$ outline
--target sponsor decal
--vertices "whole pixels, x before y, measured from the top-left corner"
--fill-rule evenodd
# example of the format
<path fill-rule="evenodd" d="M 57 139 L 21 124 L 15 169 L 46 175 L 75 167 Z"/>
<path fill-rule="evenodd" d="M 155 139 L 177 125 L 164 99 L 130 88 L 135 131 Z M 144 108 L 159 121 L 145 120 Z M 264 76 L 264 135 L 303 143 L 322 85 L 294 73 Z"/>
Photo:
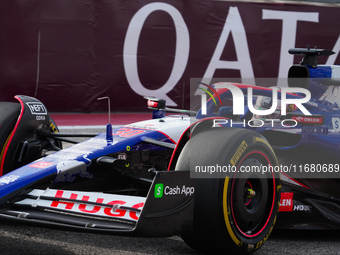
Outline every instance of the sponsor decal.
<path fill-rule="evenodd" d="M 73 191 L 54 190 L 50 189 L 42 192 L 39 196 L 44 196 L 45 199 L 41 199 L 33 200 L 35 205 L 41 207 L 46 207 L 86 214 L 130 220 L 137 221 L 140 215 L 140 211 L 143 207 L 146 199 L 141 197 L 136 197 L 113 195 L 101 193 L 93 193 Z M 28 199 L 20 201 L 16 204 L 23 204 L 32 203 L 32 201 Z M 58 199 L 54 201 L 47 200 L 47 198 Z"/>
<path fill-rule="evenodd" d="M 117 159 L 122 160 L 127 160 L 127 154 L 125 153 L 119 153 Z"/>
<path fill-rule="evenodd" d="M 279 212 L 289 212 L 293 211 L 293 193 L 291 192 L 283 192 L 285 193 L 281 193 L 281 197 L 280 202 Z"/>
<path fill-rule="evenodd" d="M 155 188 L 154 197 L 156 198 L 160 198 L 164 195 L 163 194 L 164 185 L 161 183 L 157 184 L 156 183 Z"/>
<path fill-rule="evenodd" d="M 301 124 L 318 124 L 322 125 L 324 122 L 324 118 L 322 117 L 314 117 L 298 116 L 293 116 L 290 118 L 296 121 Z"/>
<path fill-rule="evenodd" d="M 27 166 L 29 167 L 43 169 L 48 167 L 52 165 L 54 165 L 54 163 L 50 162 L 38 161 L 40 162 L 35 162 L 34 164 Z"/>
<path fill-rule="evenodd" d="M 338 130 L 340 130 L 340 118 L 338 117 L 333 117 L 332 120 L 332 125 L 333 129 Z"/>
<path fill-rule="evenodd" d="M 26 104 L 30 110 L 31 114 L 34 115 L 35 115 L 36 120 L 41 121 L 42 119 L 42 121 L 46 120 L 47 110 L 44 105 L 40 102 L 27 102 Z"/>
<path fill-rule="evenodd" d="M 47 115 L 47 111 L 44 105 L 40 102 L 28 102 L 26 103 L 31 112 L 31 114 L 38 115 Z"/>
<path fill-rule="evenodd" d="M 246 142 L 244 141 L 243 141 L 235 153 L 230 161 L 230 162 L 234 167 L 238 161 L 243 153 L 246 149 L 248 146 Z"/>
<path fill-rule="evenodd" d="M 5 175 L 7 176 L 2 176 L 4 177 L 0 178 L 0 185 L 7 184 L 11 183 L 18 179 L 21 176 L 15 175 Z"/>
<path fill-rule="evenodd" d="M 311 206 L 309 205 L 305 205 L 301 204 L 299 205 L 294 205 L 293 210 L 294 211 L 309 211 L 311 210 Z"/>
<path fill-rule="evenodd" d="M 187 196 L 191 196 L 193 195 L 195 191 L 194 187 L 187 186 L 185 185 L 179 186 L 177 185 L 173 187 L 168 186 L 164 186 L 164 184 L 160 183 L 155 185 L 154 197 L 157 198 L 162 198 L 164 194 L 164 196 L 183 195 Z"/>

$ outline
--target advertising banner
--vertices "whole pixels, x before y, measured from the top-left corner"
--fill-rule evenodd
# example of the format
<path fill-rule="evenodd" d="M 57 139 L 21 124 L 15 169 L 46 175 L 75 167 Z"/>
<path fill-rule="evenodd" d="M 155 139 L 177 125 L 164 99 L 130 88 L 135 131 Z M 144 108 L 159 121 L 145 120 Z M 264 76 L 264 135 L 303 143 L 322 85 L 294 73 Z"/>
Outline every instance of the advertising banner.
<path fill-rule="evenodd" d="M 286 78 L 288 69 L 293 63 L 298 64 L 302 57 L 288 54 L 288 49 L 295 48 L 317 47 L 332 50 L 336 53 L 328 57 L 320 57 L 319 64 L 340 64 L 340 7 L 336 6 L 286 3 L 264 3 L 198 0 L 179 1 L 72 0 L 68 1 L 50 0 L 13 0 L 0 2 L 0 101 L 12 101 L 15 95 L 25 95 L 37 97 L 53 112 L 92 112 L 105 111 L 108 105 L 96 98 L 107 96 L 111 98 L 111 107 L 113 111 L 146 111 L 144 96 L 151 96 L 165 99 L 169 107 L 190 108 L 190 79 L 200 77 L 208 84 L 216 77 L 238 77 L 256 84 L 256 78 Z"/>

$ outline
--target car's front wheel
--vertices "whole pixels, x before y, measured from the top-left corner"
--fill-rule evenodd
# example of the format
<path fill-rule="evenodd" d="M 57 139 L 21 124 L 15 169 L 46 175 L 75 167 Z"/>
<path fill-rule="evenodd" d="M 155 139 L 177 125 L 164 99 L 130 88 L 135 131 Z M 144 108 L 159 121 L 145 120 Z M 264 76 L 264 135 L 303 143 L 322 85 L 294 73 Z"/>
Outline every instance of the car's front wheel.
<path fill-rule="evenodd" d="M 193 229 L 182 234 L 184 241 L 195 250 L 211 253 L 227 252 L 234 253 L 252 253 L 260 248 L 268 238 L 274 227 L 279 206 L 280 180 L 279 175 L 276 171 L 278 164 L 274 152 L 266 140 L 258 133 L 244 129 L 213 128 L 194 135 L 187 143 L 183 149 L 176 166 L 176 170 L 189 170 L 194 171 L 193 175 L 195 179 L 195 200 L 193 224 Z M 223 178 L 221 174 L 216 175 L 218 168 L 222 173 L 225 169 Z M 202 176 L 196 172 L 199 168 L 202 172 Z M 210 166 L 210 177 L 206 174 Z"/>

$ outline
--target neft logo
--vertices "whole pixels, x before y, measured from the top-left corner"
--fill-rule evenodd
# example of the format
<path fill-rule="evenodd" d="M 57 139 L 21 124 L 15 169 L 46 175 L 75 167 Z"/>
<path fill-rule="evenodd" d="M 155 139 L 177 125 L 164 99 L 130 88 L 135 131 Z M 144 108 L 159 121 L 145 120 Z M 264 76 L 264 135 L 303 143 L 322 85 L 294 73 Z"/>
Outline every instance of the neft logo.
<path fill-rule="evenodd" d="M 35 115 L 47 115 L 47 111 L 45 107 L 42 103 L 38 102 L 28 102 L 26 103 L 30 110 L 32 115 L 34 114 Z"/>
<path fill-rule="evenodd" d="M 286 193 L 281 193 L 281 197 L 280 202 L 279 212 L 289 212 L 293 211 L 293 193 L 291 192 L 284 192 Z"/>
<path fill-rule="evenodd" d="M 164 186 L 162 183 L 157 184 L 155 185 L 154 196 L 156 198 L 161 198 L 163 196 L 163 192 Z"/>

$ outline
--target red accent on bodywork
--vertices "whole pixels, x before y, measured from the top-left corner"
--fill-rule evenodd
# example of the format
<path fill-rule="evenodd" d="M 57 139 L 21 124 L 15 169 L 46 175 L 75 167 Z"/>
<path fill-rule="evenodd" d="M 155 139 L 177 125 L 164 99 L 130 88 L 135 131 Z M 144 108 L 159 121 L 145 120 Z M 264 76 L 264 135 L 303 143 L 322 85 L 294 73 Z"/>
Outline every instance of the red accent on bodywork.
<path fill-rule="evenodd" d="M 291 192 L 284 192 L 286 193 L 281 193 L 281 197 L 280 202 L 279 212 L 291 212 L 293 209 L 293 193 Z"/>
<path fill-rule="evenodd" d="M 13 138 L 22 118 L 24 111 L 24 106 L 23 102 L 19 97 L 15 96 L 14 98 L 18 100 L 20 102 L 21 106 L 21 111 L 16 124 L 11 135 L 4 151 L 0 167 L 0 176 L 4 175 L 3 174 L 3 170 L 6 157 L 9 147 Z"/>
<path fill-rule="evenodd" d="M 156 101 L 148 100 L 147 105 L 150 107 L 154 108 L 158 108 L 158 102 Z"/>
<path fill-rule="evenodd" d="M 300 186 L 304 187 L 305 188 L 309 189 L 309 187 L 300 182 L 289 176 L 285 173 L 281 172 L 280 174 L 284 175 L 285 176 L 291 180 L 293 182 L 294 182 Z"/>

